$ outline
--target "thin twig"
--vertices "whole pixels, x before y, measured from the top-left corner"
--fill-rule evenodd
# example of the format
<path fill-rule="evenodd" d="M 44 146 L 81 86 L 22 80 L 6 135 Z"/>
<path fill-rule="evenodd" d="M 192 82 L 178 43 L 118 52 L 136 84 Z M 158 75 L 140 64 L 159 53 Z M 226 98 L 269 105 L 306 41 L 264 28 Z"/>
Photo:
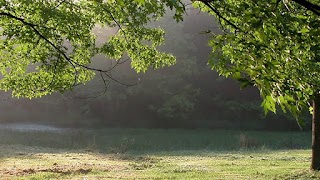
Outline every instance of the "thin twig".
<path fill-rule="evenodd" d="M 219 11 L 212 6 L 208 1 L 200 1 L 203 3 L 211 9 L 218 17 L 222 19 L 230 25 L 237 30 L 240 30 L 240 28 L 238 27 L 233 23 L 221 15 Z"/>

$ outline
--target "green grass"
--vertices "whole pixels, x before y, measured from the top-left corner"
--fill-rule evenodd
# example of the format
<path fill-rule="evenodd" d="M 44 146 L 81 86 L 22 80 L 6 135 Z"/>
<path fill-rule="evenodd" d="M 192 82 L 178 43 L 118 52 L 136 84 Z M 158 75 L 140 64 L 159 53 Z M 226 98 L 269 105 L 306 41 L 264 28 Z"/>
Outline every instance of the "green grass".
<path fill-rule="evenodd" d="M 152 153 L 143 153 L 109 154 L 93 152 L 89 152 L 78 150 L 68 151 L 60 149 L 40 148 L 15 145 L 2 145 L 0 155 L 0 176 L 4 179 L 105 179 L 320 179 L 320 174 L 308 170 L 310 162 L 310 150 L 276 150 L 242 151 L 200 151 L 195 150 L 189 151 L 167 151 Z"/>
<path fill-rule="evenodd" d="M 311 157 L 310 144 L 311 139 L 310 132 L 268 132 L 208 130 L 156 130 L 134 129 L 105 129 L 93 131 L 71 131 L 63 133 L 23 132 L 4 130 L 0 132 L 0 179 L 112 179 L 320 179 L 320 173 L 309 171 Z"/>
<path fill-rule="evenodd" d="M 120 151 L 121 153 L 129 151 L 137 151 L 141 152 L 179 150 L 204 150 L 225 151 L 247 149 L 308 149 L 311 145 L 311 132 L 268 132 L 246 131 L 218 130 L 208 130 L 204 129 L 192 130 L 183 130 L 179 129 L 167 130 L 125 129 L 105 129 L 101 130 L 90 131 L 78 130 L 72 130 L 63 133 L 47 132 L 20 132 L 8 130 L 0 130 L 0 144 L 18 144 L 30 146 L 34 146 L 69 149 L 77 149 L 92 148 L 104 152 L 113 152 Z"/>

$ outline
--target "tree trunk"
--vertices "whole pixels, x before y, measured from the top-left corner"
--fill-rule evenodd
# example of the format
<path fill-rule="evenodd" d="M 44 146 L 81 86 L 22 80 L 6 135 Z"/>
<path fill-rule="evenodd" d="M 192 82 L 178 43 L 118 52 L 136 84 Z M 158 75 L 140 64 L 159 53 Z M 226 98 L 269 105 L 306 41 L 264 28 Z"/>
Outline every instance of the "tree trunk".
<path fill-rule="evenodd" d="M 312 127 L 312 158 L 311 169 L 314 170 L 320 170 L 320 94 L 318 93 L 317 92 L 313 101 L 313 108 Z"/>

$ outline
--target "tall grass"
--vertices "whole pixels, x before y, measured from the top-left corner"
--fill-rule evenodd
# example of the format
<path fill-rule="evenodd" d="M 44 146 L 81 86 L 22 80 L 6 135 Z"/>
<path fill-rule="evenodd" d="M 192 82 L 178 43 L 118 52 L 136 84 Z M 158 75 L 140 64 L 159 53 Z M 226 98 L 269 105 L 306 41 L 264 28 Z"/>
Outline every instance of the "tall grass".
<path fill-rule="evenodd" d="M 57 132 L 43 132 L 39 131 L 25 132 L 4 129 L 0 131 L 0 144 L 20 144 L 30 146 L 34 146 L 69 149 L 82 149 L 95 150 L 103 152 L 123 153 L 130 151 L 148 152 L 153 151 L 166 151 L 189 150 L 201 150 L 228 151 L 246 149 L 305 149 L 310 148 L 311 138 L 311 132 L 268 132 L 246 131 L 222 130 L 212 130 L 202 129 L 194 130 L 172 129 L 168 130 L 154 129 L 150 130 L 144 129 L 114 129 L 92 130 L 73 130 Z"/>

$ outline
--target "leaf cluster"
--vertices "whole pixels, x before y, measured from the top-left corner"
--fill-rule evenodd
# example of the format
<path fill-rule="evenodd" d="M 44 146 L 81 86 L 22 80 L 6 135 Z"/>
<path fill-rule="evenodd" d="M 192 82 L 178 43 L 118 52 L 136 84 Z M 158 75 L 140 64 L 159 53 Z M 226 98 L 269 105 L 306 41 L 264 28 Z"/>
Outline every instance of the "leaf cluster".
<path fill-rule="evenodd" d="M 305 108 L 313 98 L 315 94 L 319 93 L 320 85 L 319 46 L 320 48 L 320 17 L 299 4 L 292 1 L 280 1 L 276 0 L 270 1 L 228 0 L 227 1 L 217 0 L 206 4 L 199 2 L 195 2 L 194 5 L 199 8 L 216 16 L 225 32 L 219 35 L 213 35 L 209 45 L 213 47 L 214 56 L 209 62 L 210 66 L 218 71 L 222 75 L 228 77 L 232 77 L 240 81 L 243 86 L 253 85 L 259 88 L 260 93 L 264 100 L 262 104 L 266 112 L 269 111 L 276 112 L 275 105 L 279 104 L 283 111 L 289 110 L 296 118 L 304 107 Z M 320 0 L 313 0 L 312 3 L 316 4 L 320 4 Z"/>

